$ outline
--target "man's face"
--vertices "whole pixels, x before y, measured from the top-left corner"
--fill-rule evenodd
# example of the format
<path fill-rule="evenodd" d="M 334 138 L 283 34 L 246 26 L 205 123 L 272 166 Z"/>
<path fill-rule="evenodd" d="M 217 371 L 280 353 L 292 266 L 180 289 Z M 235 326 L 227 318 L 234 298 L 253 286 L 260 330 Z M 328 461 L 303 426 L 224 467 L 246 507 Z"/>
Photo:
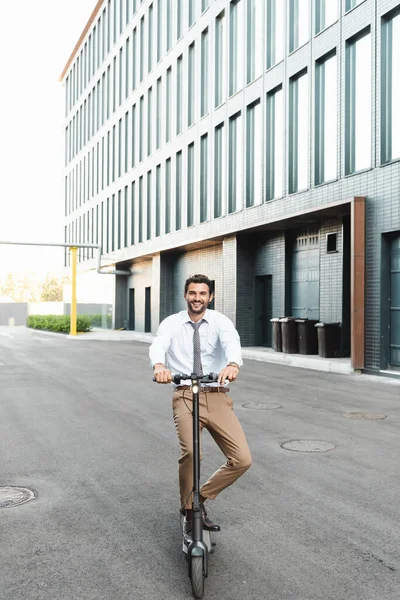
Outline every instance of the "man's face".
<path fill-rule="evenodd" d="M 187 303 L 189 313 L 197 314 L 202 314 L 207 308 L 209 303 L 212 299 L 212 294 L 210 294 L 208 285 L 204 283 L 190 283 L 187 291 L 184 296 Z"/>

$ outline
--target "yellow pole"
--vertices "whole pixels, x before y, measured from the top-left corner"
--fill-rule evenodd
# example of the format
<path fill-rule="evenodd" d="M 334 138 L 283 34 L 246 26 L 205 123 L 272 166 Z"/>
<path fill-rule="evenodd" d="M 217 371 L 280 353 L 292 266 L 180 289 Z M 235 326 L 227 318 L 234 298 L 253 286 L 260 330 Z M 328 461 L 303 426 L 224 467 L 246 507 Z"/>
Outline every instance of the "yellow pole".
<path fill-rule="evenodd" d="M 70 335 L 77 336 L 77 310 L 76 287 L 77 263 L 77 247 L 70 247 L 71 255 L 71 264 L 72 268 L 71 283 L 71 300 L 70 323 Z"/>

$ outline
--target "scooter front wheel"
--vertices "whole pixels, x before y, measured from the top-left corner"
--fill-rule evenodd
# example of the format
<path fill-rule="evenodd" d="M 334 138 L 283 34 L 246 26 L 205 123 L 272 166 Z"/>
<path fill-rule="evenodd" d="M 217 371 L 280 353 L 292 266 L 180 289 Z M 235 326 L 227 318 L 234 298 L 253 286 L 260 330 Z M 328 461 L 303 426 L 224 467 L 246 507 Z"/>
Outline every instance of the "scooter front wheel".
<path fill-rule="evenodd" d="M 192 556 L 191 561 L 191 578 L 192 590 L 194 598 L 199 599 L 203 598 L 204 594 L 204 578 L 205 580 L 203 565 L 203 556 Z"/>

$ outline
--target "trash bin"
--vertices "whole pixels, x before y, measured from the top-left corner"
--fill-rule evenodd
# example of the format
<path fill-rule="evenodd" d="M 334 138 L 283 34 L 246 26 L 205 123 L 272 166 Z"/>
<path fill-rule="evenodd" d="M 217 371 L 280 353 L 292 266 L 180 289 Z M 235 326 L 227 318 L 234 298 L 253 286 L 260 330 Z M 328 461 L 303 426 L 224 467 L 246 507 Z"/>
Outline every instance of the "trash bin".
<path fill-rule="evenodd" d="M 341 357 L 341 323 L 325 323 L 319 322 L 315 324 L 318 334 L 318 353 L 320 357 L 329 358 Z"/>
<path fill-rule="evenodd" d="M 273 341 L 272 345 L 273 349 L 277 352 L 282 352 L 282 333 L 281 329 L 280 318 L 273 318 L 270 320 L 272 324 L 272 333 Z"/>
<path fill-rule="evenodd" d="M 306 355 L 318 355 L 318 337 L 317 330 L 315 326 L 318 322 L 317 320 L 313 320 L 305 318 L 303 319 L 296 319 L 297 328 L 298 350 L 299 354 Z"/>
<path fill-rule="evenodd" d="M 282 349 L 283 353 L 293 354 L 298 353 L 297 332 L 296 321 L 294 317 L 286 317 L 279 319 L 281 327 L 282 343 Z"/>

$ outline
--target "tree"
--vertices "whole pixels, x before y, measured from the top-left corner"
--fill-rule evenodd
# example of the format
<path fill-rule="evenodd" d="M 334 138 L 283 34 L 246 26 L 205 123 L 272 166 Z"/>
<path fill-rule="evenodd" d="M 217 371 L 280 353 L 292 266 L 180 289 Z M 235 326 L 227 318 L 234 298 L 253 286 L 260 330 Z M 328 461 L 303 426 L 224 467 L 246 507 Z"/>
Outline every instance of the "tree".
<path fill-rule="evenodd" d="M 44 282 L 42 286 L 42 292 L 41 290 L 40 300 L 46 302 L 61 302 L 63 299 L 63 286 L 62 281 L 56 278 L 55 276 L 49 275 Z"/>

